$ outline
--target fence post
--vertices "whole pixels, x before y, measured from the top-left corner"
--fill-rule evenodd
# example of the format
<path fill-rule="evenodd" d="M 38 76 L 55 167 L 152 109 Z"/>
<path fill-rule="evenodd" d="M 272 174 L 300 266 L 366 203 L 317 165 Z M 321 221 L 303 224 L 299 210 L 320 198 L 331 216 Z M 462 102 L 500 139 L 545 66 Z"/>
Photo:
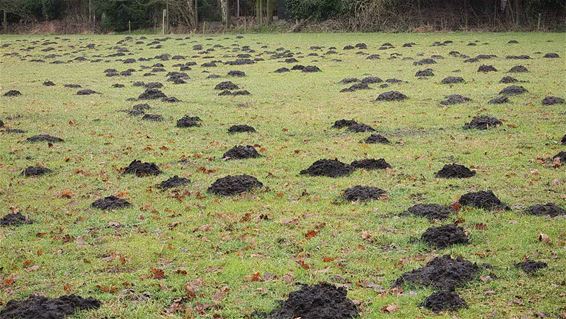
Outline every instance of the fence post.
<path fill-rule="evenodd" d="M 540 31 L 541 25 L 541 19 L 542 15 L 540 12 L 538 15 L 537 27 L 537 31 Z"/>
<path fill-rule="evenodd" d="M 131 22 L 129 19 L 128 24 L 128 29 L 130 35 L 131 33 Z"/>

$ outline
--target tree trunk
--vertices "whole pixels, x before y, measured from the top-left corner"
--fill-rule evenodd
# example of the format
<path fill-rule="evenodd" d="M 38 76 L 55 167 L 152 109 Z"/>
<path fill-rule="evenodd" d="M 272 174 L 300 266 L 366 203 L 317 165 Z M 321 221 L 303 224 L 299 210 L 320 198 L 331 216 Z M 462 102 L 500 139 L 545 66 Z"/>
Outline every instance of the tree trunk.
<path fill-rule="evenodd" d="M 7 11 L 5 10 L 3 10 L 3 32 L 6 33 L 7 33 L 7 26 L 8 28 L 7 21 Z"/>
<path fill-rule="evenodd" d="M 228 0 L 220 0 L 221 10 L 222 21 L 225 26 L 228 27 L 230 22 L 230 14 L 229 9 Z"/>

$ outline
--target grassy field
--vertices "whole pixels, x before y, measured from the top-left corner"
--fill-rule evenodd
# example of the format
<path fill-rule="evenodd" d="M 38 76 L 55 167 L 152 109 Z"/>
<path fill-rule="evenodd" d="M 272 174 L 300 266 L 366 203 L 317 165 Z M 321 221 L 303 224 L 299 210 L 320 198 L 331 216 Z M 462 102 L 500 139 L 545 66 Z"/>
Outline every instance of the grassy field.
<path fill-rule="evenodd" d="M 0 36 L 0 93 L 19 89 L 21 97 L 0 97 L 0 118 L 7 127 L 28 131 L 22 134 L 0 133 L 0 215 L 17 210 L 31 218 L 34 224 L 0 228 L 0 304 L 35 293 L 53 297 L 71 293 L 95 297 L 103 302 L 101 309 L 77 314 L 75 318 L 252 318 L 255 313 L 269 312 L 301 283 L 329 282 L 348 287 L 348 297 L 359 303 L 361 318 L 531 318 L 544 314 L 550 318 L 566 318 L 566 219 L 526 215 L 523 210 L 532 205 L 550 202 L 566 207 L 566 169 L 542 162 L 566 148 L 559 142 L 566 132 L 566 105 L 543 106 L 541 100 L 548 95 L 565 97 L 566 69 L 564 34 L 522 33 L 450 33 L 446 34 L 280 34 L 193 36 L 171 36 L 158 50 L 146 46 L 155 36 L 136 44 L 140 37 L 118 44 L 126 36 Z M 403 291 L 389 289 L 396 278 L 442 254 L 460 255 L 471 261 L 493 266 L 478 279 L 457 290 L 469 307 L 458 312 L 435 314 L 418 306 L 433 290 L 409 286 Z M 493 212 L 466 207 L 445 222 L 434 222 L 401 214 L 415 203 L 451 204 L 466 192 L 491 189 L 512 211 Z M 298 173 L 323 157 L 347 162 L 365 158 L 384 158 L 394 168 L 380 171 L 357 171 L 345 178 L 309 177 Z M 164 84 L 162 91 L 181 100 L 177 103 L 148 102 L 165 121 L 148 122 L 119 111 L 132 108 L 144 88 L 131 85 L 135 81 L 156 81 Z M 457 221 L 467 231 L 471 243 L 433 250 L 418 239 L 427 228 Z M 255 175 L 267 188 L 235 197 L 219 197 L 205 192 L 216 179 L 233 174 Z M 389 145 L 359 143 L 370 133 L 354 133 L 330 128 L 338 119 L 353 119 L 372 126 L 393 143 Z M 407 81 L 384 88 L 370 83 L 372 89 L 340 94 L 342 78 L 370 75 Z M 175 85 L 166 81 L 165 72 L 145 78 L 140 66 L 162 63 L 168 71 L 178 71 L 174 64 L 195 61 L 186 84 Z M 375 186 L 387 190 L 387 198 L 367 203 L 349 203 L 341 199 L 342 190 L 355 185 Z M 529 91 L 500 106 L 486 103 L 508 84 L 498 83 L 504 75 L 513 75 Z M 277 48 L 289 49 L 300 64 L 319 66 L 320 73 L 273 73 L 277 69 L 294 65 L 270 57 Z M 201 67 L 202 62 L 235 60 L 234 43 L 256 50 L 250 55 L 265 59 L 252 65 Z M 443 165 L 454 162 L 473 168 L 478 174 L 469 179 L 440 179 L 433 176 Z M 156 163 L 164 174 L 141 178 L 120 173 L 134 159 Z M 115 193 L 129 200 L 133 207 L 112 212 L 90 208 L 92 201 Z M 262 158 L 234 161 L 223 161 L 222 154 L 234 145 L 256 145 Z M 503 121 L 503 126 L 484 131 L 462 129 L 475 115 L 492 114 Z M 191 184 L 175 191 L 161 191 L 154 186 L 174 174 L 191 179 Z M 248 96 L 220 96 L 213 86 L 228 79 L 252 94 Z M 527 257 L 548 262 L 548 267 L 531 276 L 513 266 Z M 150 61 L 125 64 L 118 59 L 156 56 L 164 53 L 187 56 L 185 60 Z M 375 102 L 378 93 L 397 89 L 410 98 L 402 102 Z M 196 296 L 187 299 L 179 313 L 165 313 L 175 299 L 187 296 L 186 285 L 196 287 Z M 64 139 L 65 143 L 26 143 L 26 138 L 44 132 Z M 467 55 L 494 54 L 498 57 L 476 63 L 463 63 L 464 58 L 448 55 L 451 50 Z M 175 128 L 176 120 L 187 114 L 202 118 L 202 127 Z M 38 164 L 54 171 L 42 177 L 22 177 L 20 171 Z M 443 108 L 439 103 L 448 94 L 462 94 L 472 101 Z M 342 47 L 361 42 L 368 44 L 367 53 L 382 55 L 378 61 Z M 226 129 L 235 124 L 250 124 L 258 133 L 228 134 Z M 132 76 L 105 77 L 104 69 L 136 69 Z M 78 97 L 76 89 L 62 87 L 72 82 L 101 93 Z M 414 66 L 413 61 L 440 54 L 435 65 Z M 446 76 L 462 76 L 467 83 L 448 85 L 439 83 Z M 436 76 L 419 80 L 414 73 L 430 66 Z M 521 64 L 528 68 L 528 73 L 506 74 L 511 67 Z M 480 64 L 494 65 L 499 72 L 477 73 Z M 127 47 L 126 57 L 107 57 L 119 47 Z M 227 77 L 228 70 L 244 70 L 246 78 Z M 221 44 L 206 54 L 192 49 L 196 43 L 208 48 Z M 506 60 L 505 55 L 531 55 L 530 60 Z M 542 58 L 548 51 L 560 54 L 558 59 Z M 432 46 L 434 41 L 454 41 L 446 46 Z M 396 48 L 378 50 L 387 41 Z M 45 80 L 54 81 L 55 87 L 42 86 Z M 338 54 L 324 55 L 334 45 Z M 406 42 L 416 42 L 412 48 L 401 47 Z M 208 74 L 218 74 L 222 78 L 208 79 Z M 390 314 L 382 308 L 395 304 Z M 83 55 L 88 61 L 70 61 Z M 549 240 L 538 240 L 542 232 Z M 46 63 L 30 62 L 42 58 Z"/>

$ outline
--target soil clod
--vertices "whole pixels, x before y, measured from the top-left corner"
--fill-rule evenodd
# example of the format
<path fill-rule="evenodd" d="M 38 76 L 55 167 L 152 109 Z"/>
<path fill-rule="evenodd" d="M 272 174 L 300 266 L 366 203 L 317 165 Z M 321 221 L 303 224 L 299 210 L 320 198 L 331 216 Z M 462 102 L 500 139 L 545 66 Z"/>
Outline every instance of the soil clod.
<path fill-rule="evenodd" d="M 254 146 L 248 145 L 245 146 L 241 145 L 237 145 L 239 146 L 235 146 L 226 152 L 224 153 L 222 158 L 225 160 L 235 160 L 240 159 L 257 158 L 262 156 L 257 152 L 257 151 Z"/>
<path fill-rule="evenodd" d="M 243 193 L 248 192 L 254 189 L 263 187 L 263 184 L 254 177 L 249 175 L 236 175 L 234 176 L 231 175 L 218 179 L 208 188 L 208 192 L 214 194 L 222 196 L 231 196 Z"/>
<path fill-rule="evenodd" d="M 460 197 L 459 202 L 461 205 L 474 207 L 483 209 L 488 210 L 501 210 L 499 209 L 511 210 L 508 206 L 501 202 L 492 191 L 488 190 L 489 191 L 484 191 L 472 192 L 465 194 Z"/>
<path fill-rule="evenodd" d="M 469 242 L 466 234 L 463 228 L 451 224 L 441 226 L 428 228 L 422 235 L 420 238 L 430 246 L 441 249 L 452 245 L 459 244 L 465 244 Z"/>
<path fill-rule="evenodd" d="M 186 185 L 190 183 L 190 180 L 186 178 L 180 177 L 176 175 L 174 176 L 161 182 L 157 187 L 163 190 L 167 189 L 180 187 Z"/>
<path fill-rule="evenodd" d="M 182 128 L 191 127 L 196 127 L 201 126 L 201 119 L 197 116 L 189 116 L 187 115 L 177 120 L 176 127 Z"/>
<path fill-rule="evenodd" d="M 156 88 L 148 88 L 140 95 L 139 95 L 138 99 L 143 100 L 149 100 L 166 98 L 167 96 L 160 90 Z"/>
<path fill-rule="evenodd" d="M 20 91 L 16 90 L 11 90 L 7 91 L 4 95 L 6 97 L 11 97 L 20 96 L 23 94 Z"/>
<path fill-rule="evenodd" d="M 477 172 L 471 170 L 465 166 L 463 165 L 452 163 L 454 164 L 448 164 L 444 165 L 442 169 L 435 174 L 435 177 L 440 178 L 466 178 L 473 177 L 476 173 Z"/>
<path fill-rule="evenodd" d="M 30 219 L 19 212 L 15 212 L 13 213 L 9 213 L 4 216 L 0 219 L 0 226 L 20 226 L 26 224 L 31 224 L 32 222 Z"/>
<path fill-rule="evenodd" d="M 562 216 L 566 216 L 566 209 L 563 208 L 553 203 L 549 203 L 545 204 L 540 204 L 534 205 L 528 208 L 527 211 L 528 214 L 539 216 L 548 216 L 553 217 Z"/>
<path fill-rule="evenodd" d="M 356 160 L 354 161 L 350 164 L 353 168 L 358 169 L 374 170 L 381 169 L 386 169 L 391 168 L 391 165 L 388 163 L 382 158 L 380 159 L 368 159 Z"/>
<path fill-rule="evenodd" d="M 499 94 L 504 95 L 519 95 L 529 91 L 527 91 L 524 87 L 515 85 L 513 85 L 505 88 L 500 91 Z"/>
<path fill-rule="evenodd" d="M 407 99 L 408 97 L 404 94 L 400 92 L 396 91 L 390 91 L 379 94 L 376 100 L 379 101 L 401 101 Z"/>
<path fill-rule="evenodd" d="M 53 136 L 46 134 L 39 134 L 41 135 L 37 135 L 27 138 L 26 141 L 34 143 L 37 142 L 43 142 L 54 143 L 63 142 L 64 140 L 58 137 Z"/>
<path fill-rule="evenodd" d="M 496 127 L 502 125 L 502 122 L 498 119 L 494 117 L 483 115 L 481 116 L 477 116 L 472 119 L 472 121 L 464 125 L 464 129 L 474 129 L 485 130 Z"/>
<path fill-rule="evenodd" d="M 535 273 L 540 270 L 548 267 L 547 263 L 539 261 L 536 261 L 529 260 L 515 264 L 516 267 L 521 269 L 525 272 L 529 274 L 531 274 Z"/>
<path fill-rule="evenodd" d="M 18 319 L 63 319 L 79 311 L 97 309 L 101 307 L 101 302 L 93 298 L 85 298 L 75 295 L 67 295 L 52 299 L 41 296 L 31 295 L 27 299 L 18 301 L 14 300 L 9 301 L 4 308 L 0 312 L 0 318 L 7 319 L 11 318 Z"/>
<path fill-rule="evenodd" d="M 92 203 L 91 207 L 103 210 L 110 210 L 126 208 L 131 206 L 131 204 L 126 200 L 112 195 L 97 200 Z"/>
<path fill-rule="evenodd" d="M 440 82 L 443 84 L 451 84 L 464 83 L 465 81 L 462 77 L 458 77 L 450 76 L 445 78 Z"/>
<path fill-rule="evenodd" d="M 349 165 L 336 160 L 321 159 L 313 163 L 310 167 L 306 169 L 301 171 L 300 174 L 304 175 L 317 176 L 338 177 L 350 175 L 354 169 L 354 168 Z"/>
<path fill-rule="evenodd" d="M 454 94 L 446 96 L 445 100 L 441 101 L 440 104 L 445 106 L 450 105 L 461 104 L 466 102 L 471 101 L 471 99 L 467 97 L 457 94 Z"/>
<path fill-rule="evenodd" d="M 235 125 L 231 126 L 228 130 L 228 132 L 233 134 L 236 133 L 240 133 L 247 132 L 252 133 L 256 132 L 256 129 L 253 127 L 249 125 L 245 125 L 245 124 L 243 125 Z"/>
<path fill-rule="evenodd" d="M 364 143 L 369 144 L 390 144 L 390 142 L 387 138 L 380 134 L 372 134 L 363 141 Z"/>
<path fill-rule="evenodd" d="M 52 172 L 53 171 L 49 169 L 44 167 L 38 166 L 30 166 L 26 168 L 21 172 L 22 177 L 23 176 L 27 176 L 25 177 L 32 176 L 39 176 L 47 174 Z"/>
<path fill-rule="evenodd" d="M 161 174 L 161 172 L 157 165 L 153 163 L 143 162 L 142 162 L 138 160 L 133 160 L 124 170 L 124 174 L 133 174 L 139 177 L 141 177 L 153 175 L 157 175 Z"/>
<path fill-rule="evenodd" d="M 428 297 L 424 300 L 421 306 L 430 310 L 436 313 L 444 311 L 456 311 L 462 308 L 467 308 L 467 303 L 454 291 L 443 290 L 434 292 Z"/>
<path fill-rule="evenodd" d="M 407 213 L 419 217 L 424 217 L 430 220 L 442 220 L 447 218 L 454 212 L 450 207 L 437 204 L 417 204 L 407 209 Z"/>
<path fill-rule="evenodd" d="M 549 106 L 547 105 L 563 104 L 565 103 L 565 99 L 559 97 L 553 96 L 547 96 L 542 100 L 542 104 Z"/>
<path fill-rule="evenodd" d="M 376 187 L 358 185 L 353 187 L 346 189 L 343 194 L 344 199 L 348 201 L 359 201 L 363 202 L 364 201 L 377 200 L 381 197 L 387 193 L 385 191 Z"/>

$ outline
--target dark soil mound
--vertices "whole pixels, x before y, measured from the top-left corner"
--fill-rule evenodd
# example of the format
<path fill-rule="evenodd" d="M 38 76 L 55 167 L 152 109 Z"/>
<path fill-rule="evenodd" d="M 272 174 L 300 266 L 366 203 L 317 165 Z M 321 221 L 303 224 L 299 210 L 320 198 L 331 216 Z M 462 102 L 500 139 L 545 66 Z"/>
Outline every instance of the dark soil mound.
<path fill-rule="evenodd" d="M 359 82 L 359 79 L 355 78 L 346 78 L 342 79 L 339 83 L 344 84 L 348 84 L 352 83 Z"/>
<path fill-rule="evenodd" d="M 144 100 L 161 99 L 167 97 L 163 92 L 158 89 L 146 89 L 137 99 Z"/>
<path fill-rule="evenodd" d="M 274 319 L 293 319 L 297 318 L 306 319 L 350 319 L 359 317 L 357 306 L 351 300 L 347 298 L 347 290 L 342 287 L 337 287 L 331 284 L 326 283 L 322 283 L 312 286 L 303 286 L 300 290 L 290 293 L 288 299 L 281 302 L 280 306 L 271 313 L 267 318 Z"/>
<path fill-rule="evenodd" d="M 240 77 L 244 77 L 246 76 L 245 72 L 241 71 L 233 70 L 231 71 L 229 71 L 228 74 L 229 76 Z"/>
<path fill-rule="evenodd" d="M 478 68 L 478 72 L 485 72 L 483 73 L 492 72 L 496 72 L 498 71 L 494 66 L 490 65 L 482 65 Z"/>
<path fill-rule="evenodd" d="M 426 69 L 417 71 L 415 75 L 417 77 L 430 77 L 434 76 L 433 70 L 429 68 Z"/>
<path fill-rule="evenodd" d="M 0 313 L 0 318 L 5 319 L 62 319 L 73 314 L 78 311 L 85 310 L 98 309 L 101 305 L 100 301 L 93 298 L 84 298 L 74 295 L 66 295 L 54 299 L 50 299 L 45 297 L 33 295 L 24 300 L 18 301 L 13 300 L 9 301 Z"/>
<path fill-rule="evenodd" d="M 103 210 L 110 210 L 126 208 L 131 206 L 131 205 L 127 200 L 119 198 L 115 196 L 108 196 L 103 198 L 102 198 L 95 201 L 91 204 L 91 207 Z"/>
<path fill-rule="evenodd" d="M 554 160 L 558 159 L 562 164 L 566 164 L 566 151 L 561 151 L 551 158 Z"/>
<path fill-rule="evenodd" d="M 76 95 L 89 95 L 96 94 L 97 92 L 93 90 L 89 89 L 85 89 L 77 91 Z"/>
<path fill-rule="evenodd" d="M 499 82 L 500 83 L 508 84 L 512 83 L 516 83 L 520 81 L 510 76 L 506 76 L 502 78 Z"/>
<path fill-rule="evenodd" d="M 521 65 L 518 65 L 513 67 L 507 72 L 510 73 L 523 73 L 528 72 L 528 70 L 525 66 Z"/>
<path fill-rule="evenodd" d="M 346 176 L 352 173 L 352 171 L 355 169 L 349 165 L 336 160 L 321 159 L 313 163 L 310 167 L 305 170 L 301 170 L 300 174 L 314 176 L 318 176 L 337 177 Z"/>
<path fill-rule="evenodd" d="M 149 121 L 160 122 L 164 120 L 162 116 L 157 114 L 144 114 L 142 118 L 142 120 Z"/>
<path fill-rule="evenodd" d="M 559 54 L 555 53 L 548 53 L 543 56 L 545 58 L 560 58 Z"/>
<path fill-rule="evenodd" d="M 382 158 L 383 159 L 366 159 L 353 161 L 350 165 L 356 169 L 364 169 L 371 170 L 384 169 L 391 168 L 391 165 L 389 164 Z"/>
<path fill-rule="evenodd" d="M 47 87 L 51 86 L 55 86 L 55 83 L 51 81 L 47 80 L 49 81 L 44 81 L 43 84 L 45 86 L 49 86 Z"/>
<path fill-rule="evenodd" d="M 201 119 L 197 116 L 192 117 L 187 115 L 177 120 L 176 127 L 183 128 L 190 127 L 194 127 L 201 126 Z"/>
<path fill-rule="evenodd" d="M 467 306 L 466 302 L 454 291 L 442 290 L 433 293 L 428 297 L 424 300 L 421 306 L 430 310 L 436 313 L 444 311 L 456 311 L 462 308 L 466 308 Z"/>
<path fill-rule="evenodd" d="M 367 76 L 369 77 L 364 77 L 361 81 L 362 83 L 371 84 L 380 83 L 384 81 L 381 78 L 373 76 Z"/>
<path fill-rule="evenodd" d="M 343 119 L 335 121 L 332 127 L 335 128 L 340 129 L 346 127 L 350 127 L 350 126 L 358 124 L 355 120 L 350 120 Z"/>
<path fill-rule="evenodd" d="M 132 109 L 136 110 L 140 110 L 143 111 L 151 109 L 150 105 L 146 103 L 141 103 L 143 104 L 137 104 L 132 107 Z"/>
<path fill-rule="evenodd" d="M 503 95 L 499 96 L 498 96 L 492 99 L 487 103 L 491 104 L 501 104 L 508 103 L 510 101 L 508 97 Z"/>
<path fill-rule="evenodd" d="M 15 90 L 11 90 L 7 92 L 3 95 L 6 97 L 13 97 L 22 95 L 20 91 Z"/>
<path fill-rule="evenodd" d="M 434 219 L 440 220 L 448 218 L 453 212 L 449 207 L 437 204 L 418 204 L 411 207 L 407 210 L 407 213 L 413 215 L 420 217 L 425 217 L 431 220 L 436 220 Z"/>
<path fill-rule="evenodd" d="M 139 177 L 142 177 L 152 175 L 157 175 L 161 174 L 161 172 L 157 165 L 153 163 L 142 162 L 138 160 L 133 160 L 124 170 L 124 174 L 134 174 Z"/>
<path fill-rule="evenodd" d="M 261 157 L 261 156 L 253 146 L 249 145 L 244 146 L 240 145 L 236 146 L 235 146 L 223 154 L 223 159 L 228 160 L 244 159 Z"/>
<path fill-rule="evenodd" d="M 190 183 L 190 180 L 186 178 L 180 177 L 176 175 L 174 176 L 161 182 L 157 187 L 163 190 L 167 189 L 174 188 L 186 185 Z"/>
<path fill-rule="evenodd" d="M 566 134 L 562 137 L 561 142 L 562 145 L 566 145 Z"/>
<path fill-rule="evenodd" d="M 353 132 L 357 133 L 368 132 L 372 132 L 376 130 L 372 127 L 368 125 L 361 123 L 355 123 L 349 126 L 348 126 L 347 130 Z"/>
<path fill-rule="evenodd" d="M 450 76 L 445 78 L 440 82 L 443 84 L 451 84 L 464 83 L 465 81 L 462 77 L 458 77 Z"/>
<path fill-rule="evenodd" d="M 434 258 L 423 267 L 405 273 L 395 281 L 394 286 L 400 286 L 407 283 L 419 286 L 429 287 L 446 290 L 452 290 L 456 287 L 462 286 L 475 278 L 479 270 L 478 266 L 460 257 L 454 259 L 448 254 L 443 256 Z"/>
<path fill-rule="evenodd" d="M 454 94 L 446 96 L 445 100 L 441 101 L 440 104 L 443 105 L 447 106 L 448 105 L 452 105 L 464 103 L 470 101 L 471 101 L 471 99 L 467 97 L 457 94 Z"/>
<path fill-rule="evenodd" d="M 532 206 L 527 209 L 527 213 L 532 215 L 543 216 L 549 216 L 551 217 L 562 216 L 566 215 L 566 210 L 557 205 L 553 203 L 549 203 L 545 204 L 539 204 Z"/>
<path fill-rule="evenodd" d="M 536 272 L 541 269 L 547 268 L 548 267 L 547 263 L 544 262 L 527 260 L 527 261 L 522 262 L 515 264 L 516 267 L 521 269 L 525 272 L 529 274 L 532 274 Z"/>
<path fill-rule="evenodd" d="M 302 70 L 302 72 L 308 73 L 321 72 L 321 69 L 319 67 L 315 66 L 305 66 Z"/>
<path fill-rule="evenodd" d="M 379 94 L 376 100 L 379 101 L 401 101 L 407 99 L 408 97 L 404 94 L 400 92 L 396 91 L 390 91 Z"/>
<path fill-rule="evenodd" d="M 0 226 L 19 226 L 25 224 L 30 224 L 33 222 L 30 220 L 25 216 L 18 212 L 14 213 L 10 213 L 0 218 Z"/>
<path fill-rule="evenodd" d="M 413 65 L 417 66 L 422 65 L 426 65 L 435 64 L 437 63 L 434 59 L 430 58 L 426 58 L 415 62 L 413 62 Z"/>
<path fill-rule="evenodd" d="M 531 59 L 531 57 L 527 55 L 510 55 L 505 57 L 507 58 L 505 59 L 518 60 L 524 60 Z"/>
<path fill-rule="evenodd" d="M 356 83 L 347 88 L 342 89 L 340 92 L 354 92 L 358 90 L 367 90 L 371 89 L 367 83 L 365 83 L 359 82 L 361 83 Z"/>
<path fill-rule="evenodd" d="M 471 122 L 464 125 L 465 130 L 466 129 L 474 129 L 485 130 L 490 128 L 494 128 L 503 124 L 502 123 L 501 121 L 494 117 L 482 115 L 483 116 L 477 116 L 473 118 Z"/>
<path fill-rule="evenodd" d="M 289 72 L 291 71 L 287 68 L 285 67 L 281 67 L 283 68 L 280 68 L 274 71 L 276 73 L 284 73 Z"/>
<path fill-rule="evenodd" d="M 0 128 L 1 128 L 5 126 L 4 122 L 0 119 Z"/>
<path fill-rule="evenodd" d="M 380 134 L 372 134 L 363 141 L 364 143 L 369 144 L 390 144 L 390 142 L 387 138 Z"/>
<path fill-rule="evenodd" d="M 552 96 L 547 96 L 542 100 L 542 104 L 545 105 L 565 104 L 565 100 L 563 98 Z"/>
<path fill-rule="evenodd" d="M 255 188 L 260 188 L 264 185 L 254 177 L 249 175 L 240 175 L 232 176 L 230 175 L 225 177 L 218 179 L 208 188 L 208 192 L 218 195 L 225 196 L 230 196 L 239 194 L 253 190 Z"/>
<path fill-rule="evenodd" d="M 509 210 L 510 208 L 499 200 L 496 196 L 492 191 L 489 190 L 487 191 L 471 192 L 463 195 L 460 197 L 459 202 L 461 205 L 468 206 L 490 210 L 495 210 L 502 209 Z"/>
<path fill-rule="evenodd" d="M 27 138 L 26 141 L 31 142 L 45 142 L 52 143 L 63 142 L 64 140 L 58 137 L 53 136 L 45 134 L 39 134 L 41 135 L 37 135 Z"/>
<path fill-rule="evenodd" d="M 470 169 L 463 165 L 456 164 L 452 163 L 454 164 L 447 164 L 439 171 L 435 174 L 435 177 L 440 178 L 467 178 L 472 177 L 476 174 L 475 171 L 471 171 Z"/>
<path fill-rule="evenodd" d="M 53 171 L 49 169 L 44 167 L 38 166 L 29 166 L 21 172 L 21 175 L 24 176 L 38 176 L 50 173 Z"/>
<path fill-rule="evenodd" d="M 499 94 L 504 95 L 517 95 L 522 94 L 526 92 L 529 92 L 524 87 L 515 85 L 513 85 L 505 88 L 500 91 Z"/>
<path fill-rule="evenodd" d="M 421 239 L 425 242 L 430 246 L 441 249 L 456 244 L 465 244 L 469 242 L 466 234 L 463 228 L 457 226 L 452 224 L 436 227 L 430 227 L 422 234 Z"/>
<path fill-rule="evenodd" d="M 238 133 L 247 132 L 251 133 L 256 132 L 256 129 L 254 127 L 247 125 L 232 125 L 228 130 L 229 133 Z"/>
<path fill-rule="evenodd" d="M 362 186 L 359 185 L 346 189 L 343 194 L 344 199 L 348 201 L 365 201 L 376 200 L 386 193 L 385 191 L 376 187 L 366 186 Z"/>
<path fill-rule="evenodd" d="M 217 90 L 235 90 L 239 89 L 239 86 L 230 81 L 224 81 L 216 85 L 214 89 Z"/>

